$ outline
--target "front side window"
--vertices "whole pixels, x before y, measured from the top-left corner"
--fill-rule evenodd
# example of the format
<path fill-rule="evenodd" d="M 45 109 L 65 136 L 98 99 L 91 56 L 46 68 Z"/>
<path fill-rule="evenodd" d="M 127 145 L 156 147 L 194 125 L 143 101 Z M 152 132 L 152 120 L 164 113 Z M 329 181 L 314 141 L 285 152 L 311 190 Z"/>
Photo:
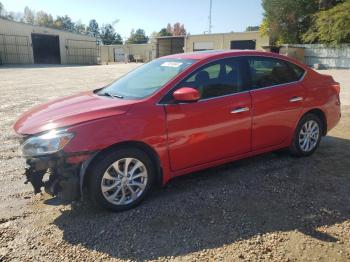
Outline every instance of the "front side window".
<path fill-rule="evenodd" d="M 193 73 L 178 85 L 178 87 L 190 87 L 195 88 L 199 91 L 201 95 L 201 99 L 205 99 L 227 95 L 243 91 L 243 82 L 241 60 L 240 58 L 232 58 L 230 59 L 226 59 L 216 62 L 211 63 L 201 68 Z"/>
<path fill-rule="evenodd" d="M 169 81 L 176 76 L 186 68 L 194 63 L 196 60 L 184 59 L 169 59 L 166 58 L 162 59 L 158 59 L 143 65 L 134 70 L 102 89 L 98 91 L 98 95 L 107 95 L 121 98 L 132 99 L 141 99 L 149 96 L 157 91 Z"/>
<path fill-rule="evenodd" d="M 304 73 L 303 69 L 297 66 L 286 61 L 274 58 L 260 57 L 249 57 L 248 60 L 250 74 L 251 84 L 251 88 L 255 89 L 277 85 L 294 82 L 299 80 Z"/>

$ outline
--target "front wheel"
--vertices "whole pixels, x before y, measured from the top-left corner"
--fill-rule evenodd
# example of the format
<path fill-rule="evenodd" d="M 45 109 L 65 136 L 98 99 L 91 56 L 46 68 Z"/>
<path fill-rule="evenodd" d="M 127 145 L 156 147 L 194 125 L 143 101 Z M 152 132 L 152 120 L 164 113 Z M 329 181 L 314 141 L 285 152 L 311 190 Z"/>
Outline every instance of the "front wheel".
<path fill-rule="evenodd" d="M 145 197 L 149 191 L 152 184 L 155 171 L 153 164 L 149 156 L 141 150 L 137 149 L 120 149 L 100 156 L 88 173 L 89 179 L 89 195 L 91 200 L 97 205 L 113 211 L 123 211 L 137 206 Z"/>
<path fill-rule="evenodd" d="M 309 156 L 315 152 L 318 147 L 320 143 L 323 130 L 323 126 L 322 122 L 318 116 L 314 114 L 307 114 L 300 120 L 296 129 L 294 137 L 290 147 L 290 152 L 295 156 L 301 157 L 305 156 Z"/>

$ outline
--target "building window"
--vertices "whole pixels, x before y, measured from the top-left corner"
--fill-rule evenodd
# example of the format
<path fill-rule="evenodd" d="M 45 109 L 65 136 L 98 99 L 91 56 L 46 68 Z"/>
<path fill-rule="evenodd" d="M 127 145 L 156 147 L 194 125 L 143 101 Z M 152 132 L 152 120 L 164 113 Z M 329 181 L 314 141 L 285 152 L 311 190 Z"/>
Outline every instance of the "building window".
<path fill-rule="evenodd" d="M 235 41 L 231 41 L 230 46 L 231 49 L 244 49 L 255 50 L 256 48 L 256 40 L 233 40 Z"/>
<path fill-rule="evenodd" d="M 193 51 L 198 51 L 213 50 L 214 48 L 214 43 L 212 42 L 194 42 L 193 45 Z"/>

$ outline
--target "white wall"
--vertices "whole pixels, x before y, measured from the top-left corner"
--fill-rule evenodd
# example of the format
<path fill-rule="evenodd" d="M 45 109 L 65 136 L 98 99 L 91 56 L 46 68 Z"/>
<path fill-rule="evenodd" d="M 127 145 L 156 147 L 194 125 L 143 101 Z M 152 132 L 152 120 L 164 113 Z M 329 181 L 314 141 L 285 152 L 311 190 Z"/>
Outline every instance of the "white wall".
<path fill-rule="evenodd" d="M 305 63 L 311 66 L 315 64 L 321 64 L 328 68 L 350 68 L 350 44 L 345 44 L 334 47 L 327 46 L 319 44 L 305 44 L 301 45 L 293 45 L 291 46 L 302 47 L 305 49 Z"/>
<path fill-rule="evenodd" d="M 104 63 L 112 62 L 116 62 L 118 61 L 114 61 L 115 57 L 115 49 L 122 49 L 124 53 L 126 56 L 131 55 L 132 55 L 136 58 L 137 57 L 143 61 L 144 62 L 148 62 L 154 59 L 155 57 L 155 53 L 156 45 L 153 43 L 149 43 L 145 44 L 135 44 L 113 45 L 102 45 L 101 48 L 101 62 Z"/>
<path fill-rule="evenodd" d="M 230 49 L 231 41 L 240 40 L 252 40 L 256 42 L 256 49 L 261 50 L 263 46 L 269 46 L 269 38 L 265 36 L 261 36 L 259 32 L 251 31 L 253 32 L 241 32 L 214 34 L 190 35 L 186 36 L 185 41 L 185 52 L 192 52 L 195 44 L 203 42 L 209 43 L 210 42 L 214 49 L 221 49 L 226 50 Z"/>

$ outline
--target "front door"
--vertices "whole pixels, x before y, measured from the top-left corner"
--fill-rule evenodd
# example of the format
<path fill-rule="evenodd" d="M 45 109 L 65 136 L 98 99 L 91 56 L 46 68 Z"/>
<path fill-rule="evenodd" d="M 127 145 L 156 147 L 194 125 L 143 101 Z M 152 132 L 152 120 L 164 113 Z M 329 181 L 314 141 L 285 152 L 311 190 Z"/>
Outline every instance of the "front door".
<path fill-rule="evenodd" d="M 175 102 L 167 104 L 165 108 L 167 116 L 167 121 L 169 148 L 169 152 L 172 170 L 175 171 L 191 167 L 232 156 L 246 153 L 251 150 L 251 97 L 249 92 L 246 88 L 245 81 L 242 73 L 241 58 L 233 58 L 211 63 L 201 68 L 190 75 L 176 87 L 190 87 L 197 88 L 201 94 L 201 99 L 197 102 L 184 104 Z"/>

